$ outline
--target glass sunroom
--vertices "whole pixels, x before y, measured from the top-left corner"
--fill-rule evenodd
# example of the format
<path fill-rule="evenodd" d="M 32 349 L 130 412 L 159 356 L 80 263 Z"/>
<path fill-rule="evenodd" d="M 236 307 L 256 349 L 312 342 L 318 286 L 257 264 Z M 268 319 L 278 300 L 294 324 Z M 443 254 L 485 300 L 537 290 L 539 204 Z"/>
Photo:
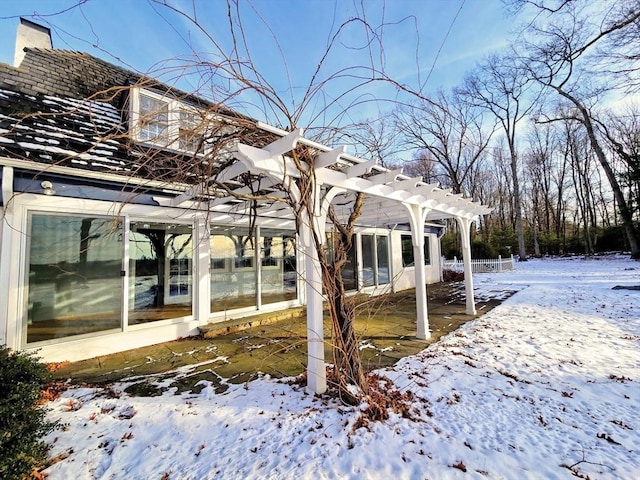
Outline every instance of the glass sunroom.
<path fill-rule="evenodd" d="M 130 328 L 155 322 L 186 321 L 194 318 L 195 285 L 198 281 L 198 259 L 208 258 L 209 302 L 208 316 L 214 319 L 233 313 L 253 312 L 260 309 L 299 304 L 295 232 L 284 230 L 211 225 L 205 235 L 210 239 L 206 243 L 197 237 L 192 223 L 128 216 L 116 217 L 105 215 L 82 216 L 39 211 L 29 209 L 26 218 L 29 234 L 25 239 L 26 305 L 24 346 L 48 345 L 78 337 L 94 336 L 124 331 Z"/>

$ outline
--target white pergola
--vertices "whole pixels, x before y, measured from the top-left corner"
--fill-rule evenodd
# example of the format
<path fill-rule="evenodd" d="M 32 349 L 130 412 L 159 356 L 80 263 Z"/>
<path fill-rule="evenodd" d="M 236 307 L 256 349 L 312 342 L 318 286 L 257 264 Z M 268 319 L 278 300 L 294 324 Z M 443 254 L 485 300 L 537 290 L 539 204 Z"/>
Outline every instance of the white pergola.
<path fill-rule="evenodd" d="M 303 218 L 298 233 L 305 260 L 308 358 L 307 367 L 308 388 L 316 393 L 323 393 L 327 389 L 323 329 L 323 302 L 321 274 L 313 234 L 322 240 L 326 238 L 327 214 L 331 203 L 338 215 L 349 216 L 355 193 L 365 193 L 365 202 L 357 225 L 370 226 L 390 226 L 409 222 L 416 266 L 424 265 L 424 226 L 426 222 L 454 217 L 460 227 L 465 278 L 466 312 L 471 315 L 476 314 L 471 269 L 470 240 L 470 225 L 481 215 L 489 213 L 491 209 L 435 184 L 426 183 L 420 178 L 412 178 L 402 174 L 402 170 L 389 170 L 377 164 L 375 160 L 365 160 L 346 154 L 346 147 L 332 148 L 304 138 L 302 128 L 289 132 L 258 122 L 258 128 L 281 137 L 261 149 L 240 142 L 233 153 L 236 161 L 213 178 L 169 200 L 159 200 L 162 204 L 175 207 L 184 206 L 203 194 L 213 181 L 217 184 L 227 182 L 232 192 L 208 200 L 209 222 L 237 222 L 239 213 L 248 211 L 247 201 L 241 199 L 258 191 L 268 191 L 268 198 L 273 199 L 284 194 L 277 186 L 284 185 L 297 202 L 300 198 L 293 180 L 309 172 L 301 172 L 288 154 L 300 143 L 318 152 L 314 165 L 313 199 L 314 207 L 313 218 Z M 272 201 L 252 207 L 262 227 L 295 227 L 294 212 L 283 202 Z M 417 339 L 430 338 L 427 309 L 426 282 L 424 268 L 415 268 L 417 324 Z M 256 179 L 250 186 L 233 180 L 247 171 Z"/>

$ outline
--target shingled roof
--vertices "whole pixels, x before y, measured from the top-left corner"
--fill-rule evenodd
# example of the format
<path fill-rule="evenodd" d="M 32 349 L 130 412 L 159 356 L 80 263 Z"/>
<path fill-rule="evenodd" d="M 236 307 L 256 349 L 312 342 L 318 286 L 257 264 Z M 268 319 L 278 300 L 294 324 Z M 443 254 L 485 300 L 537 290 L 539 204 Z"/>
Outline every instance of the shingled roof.
<path fill-rule="evenodd" d="M 81 169 L 146 177 L 151 174 L 155 179 L 163 178 L 163 165 L 168 181 L 174 180 L 176 162 L 192 160 L 193 155 L 170 152 L 163 153 L 157 149 L 134 144 L 129 134 L 128 115 L 128 87 L 136 85 L 163 91 L 180 100 L 204 107 L 213 107 L 212 103 L 85 53 L 63 50 L 26 48 L 23 61 L 18 68 L 0 63 L 0 156 Z M 234 118 L 246 118 L 221 106 L 215 113 Z M 153 165 L 145 165 L 145 157 L 153 156 Z"/>
<path fill-rule="evenodd" d="M 81 99 L 91 98 L 109 88 L 126 86 L 140 81 L 144 76 L 104 61 L 86 53 L 63 50 L 31 48 L 26 48 L 24 59 L 18 68 L 0 63 L 0 88 L 32 95 L 44 94 Z"/>

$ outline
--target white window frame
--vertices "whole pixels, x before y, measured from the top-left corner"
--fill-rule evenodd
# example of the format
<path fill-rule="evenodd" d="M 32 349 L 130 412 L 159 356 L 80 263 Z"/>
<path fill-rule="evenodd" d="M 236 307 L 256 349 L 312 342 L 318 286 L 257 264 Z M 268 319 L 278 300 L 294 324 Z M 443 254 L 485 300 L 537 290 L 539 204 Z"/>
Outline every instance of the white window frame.
<path fill-rule="evenodd" d="M 130 130 L 133 140 L 141 144 L 150 145 L 181 152 L 192 153 L 196 153 L 193 149 L 181 148 L 181 143 L 185 140 L 184 133 L 182 139 L 180 131 L 182 127 L 181 116 L 183 112 L 196 115 L 196 122 L 198 122 L 198 117 L 203 114 L 198 109 L 179 100 L 150 90 L 137 87 L 131 88 L 130 101 Z M 168 108 L 167 123 L 167 127 L 165 138 L 154 140 L 141 137 L 141 95 L 149 97 L 166 104 Z M 201 148 L 197 153 L 201 154 L 206 153 L 205 149 Z"/>

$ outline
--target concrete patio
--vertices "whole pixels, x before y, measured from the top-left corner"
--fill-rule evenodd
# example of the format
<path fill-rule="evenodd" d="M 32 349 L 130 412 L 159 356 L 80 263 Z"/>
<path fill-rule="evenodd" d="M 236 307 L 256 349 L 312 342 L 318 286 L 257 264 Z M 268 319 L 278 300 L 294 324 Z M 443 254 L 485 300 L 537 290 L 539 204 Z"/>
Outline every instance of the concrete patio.
<path fill-rule="evenodd" d="M 226 390 L 226 383 L 243 383 L 264 374 L 276 377 L 298 376 L 306 370 L 306 326 L 303 308 L 212 324 L 203 329 L 202 335 L 72 363 L 53 365 L 56 380 L 67 380 L 74 384 L 123 381 L 128 383 L 127 392 L 139 395 L 158 395 L 169 389 L 198 391 L 204 387 L 200 380 L 209 380 L 219 392 Z M 356 297 L 357 307 L 356 329 L 360 336 L 361 353 L 365 367 L 369 370 L 392 365 L 403 357 L 417 353 L 466 322 L 476 317 L 465 314 L 464 287 L 460 282 L 429 285 L 427 293 L 431 334 L 430 340 L 417 340 L 416 335 L 415 291 L 411 290 L 377 297 L 362 296 Z M 478 315 L 482 314 L 499 304 L 503 299 L 489 299 L 477 300 Z M 327 363 L 331 363 L 332 356 L 328 321 L 325 321 L 325 356 Z"/>

